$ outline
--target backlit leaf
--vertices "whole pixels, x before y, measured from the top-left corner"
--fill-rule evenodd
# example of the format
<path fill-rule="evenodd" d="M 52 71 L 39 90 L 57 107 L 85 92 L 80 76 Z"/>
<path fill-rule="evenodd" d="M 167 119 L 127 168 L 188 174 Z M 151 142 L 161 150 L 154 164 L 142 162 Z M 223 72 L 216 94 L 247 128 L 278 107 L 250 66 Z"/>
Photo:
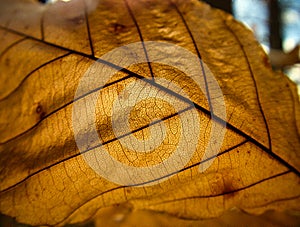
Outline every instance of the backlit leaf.
<path fill-rule="evenodd" d="M 87 221 L 104 214 L 121 210 L 131 219 L 130 212 L 134 212 L 139 219 L 155 212 L 154 217 L 159 220 L 170 215 L 180 223 L 179 218 L 196 220 L 219 217 L 235 207 L 249 213 L 257 215 L 273 209 L 277 211 L 300 210 L 300 172 L 299 101 L 294 84 L 281 73 L 273 72 L 265 54 L 253 37 L 252 33 L 230 16 L 203 3 L 193 0 L 160 1 L 156 0 L 76 0 L 43 5 L 36 1 L 23 0 L 1 0 L 0 15 L 0 77 L 2 81 L 0 91 L 0 212 L 30 225 L 62 225 Z M 89 138 L 92 128 L 74 135 L 74 124 L 71 113 L 76 102 L 85 104 L 85 98 L 95 94 L 99 95 L 95 111 L 95 125 L 104 147 L 112 157 L 128 166 L 144 167 L 156 165 L 169 158 L 181 139 L 182 125 L 179 121 L 183 115 L 192 120 L 191 102 L 195 107 L 200 125 L 200 135 L 196 143 L 198 148 L 186 165 L 177 172 L 171 173 L 168 179 L 158 183 L 159 179 L 152 180 L 158 184 L 148 185 L 146 181 L 138 185 L 120 185 L 110 181 L 95 172 L 81 154 L 74 138 Z M 221 88 L 222 97 L 213 96 L 214 92 L 210 84 L 202 91 L 189 76 L 176 68 L 156 62 L 131 65 L 115 74 L 101 90 L 87 90 L 79 97 L 75 96 L 81 78 L 95 66 L 107 66 L 118 69 L 118 65 L 102 60 L 96 62 L 102 56 L 118 47 L 141 41 L 162 41 L 182 47 L 202 59 L 207 68 L 200 64 L 194 67 L 204 80 L 209 69 Z M 121 138 L 116 136 L 112 126 L 114 122 L 111 112 L 114 101 L 130 83 L 137 86 L 142 78 L 168 81 L 179 87 L 189 98 L 188 102 L 181 93 L 155 83 L 148 86 L 163 93 L 167 100 L 175 99 L 182 112 L 176 115 L 176 109 L 165 101 L 150 97 L 134 106 L 129 117 L 130 130 Z M 166 128 L 166 139 L 150 153 L 138 153 L 124 147 L 121 142 L 130 133 L 139 140 L 158 135 L 160 122 L 150 123 L 157 118 L 162 119 Z M 217 156 L 207 170 L 199 173 L 199 167 L 204 166 L 212 157 L 205 156 L 206 147 L 211 143 L 218 143 L 218 137 L 214 137 L 215 141 L 209 141 L 212 124 L 226 124 L 224 138 Z M 214 122 L 211 103 L 224 97 L 227 117 L 218 116 L 218 123 Z M 124 111 L 113 112 L 117 120 L 122 118 Z M 144 59 L 152 52 L 145 47 Z M 85 152 L 95 152 L 93 147 L 87 146 Z"/>

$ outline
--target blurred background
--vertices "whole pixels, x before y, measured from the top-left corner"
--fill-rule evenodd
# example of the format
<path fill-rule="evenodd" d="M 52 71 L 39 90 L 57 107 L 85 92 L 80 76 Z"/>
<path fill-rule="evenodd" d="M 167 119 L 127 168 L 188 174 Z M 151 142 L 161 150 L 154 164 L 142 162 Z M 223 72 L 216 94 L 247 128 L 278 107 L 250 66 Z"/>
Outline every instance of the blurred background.
<path fill-rule="evenodd" d="M 202 0 L 212 6 L 226 11 L 232 14 L 237 20 L 241 21 L 253 31 L 257 39 L 261 44 L 266 52 L 270 57 L 272 64 L 275 69 L 282 70 L 298 85 L 298 93 L 300 96 L 300 54 L 298 45 L 300 44 L 300 0 Z"/>

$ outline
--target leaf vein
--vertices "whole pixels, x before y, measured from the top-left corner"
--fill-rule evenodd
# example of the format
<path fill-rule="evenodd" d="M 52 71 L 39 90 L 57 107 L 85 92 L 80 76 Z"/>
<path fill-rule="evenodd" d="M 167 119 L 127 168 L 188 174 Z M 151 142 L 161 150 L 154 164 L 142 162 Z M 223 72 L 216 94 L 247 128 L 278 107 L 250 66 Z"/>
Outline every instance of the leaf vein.
<path fill-rule="evenodd" d="M 144 41 L 141 30 L 135 17 L 134 14 L 131 9 L 127 0 L 124 0 L 124 2 L 126 6 L 127 10 L 131 17 L 134 23 L 136 28 L 139 35 L 140 41 L 142 42 L 142 46 L 144 51 L 147 62 L 150 72 L 152 78 L 154 81 L 154 75 L 151 64 L 149 58 L 148 53 L 146 47 L 144 43 Z"/>
<path fill-rule="evenodd" d="M 70 52 L 65 54 L 50 60 L 44 63 L 33 70 L 25 76 L 17 86 L 17 87 L 13 88 L 15 89 L 13 90 L 8 94 L 0 99 L 0 101 L 2 101 L 6 99 L 18 90 L 27 79 L 35 72 L 44 67 L 47 65 L 48 65 L 54 62 L 67 56 L 71 54 Z"/>

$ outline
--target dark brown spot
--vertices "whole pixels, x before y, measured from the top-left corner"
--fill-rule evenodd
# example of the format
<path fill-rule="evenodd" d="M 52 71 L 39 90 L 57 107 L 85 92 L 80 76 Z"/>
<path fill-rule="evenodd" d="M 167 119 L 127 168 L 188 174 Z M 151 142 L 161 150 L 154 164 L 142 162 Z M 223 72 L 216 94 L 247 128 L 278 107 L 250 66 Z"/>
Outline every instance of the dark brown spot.
<path fill-rule="evenodd" d="M 231 198 L 234 196 L 235 196 L 236 192 L 236 190 L 233 185 L 231 181 L 224 181 L 224 184 L 223 193 L 226 199 Z"/>
<path fill-rule="evenodd" d="M 42 108 L 39 103 L 36 109 L 36 111 L 39 115 L 41 113 L 42 109 Z"/>
<path fill-rule="evenodd" d="M 224 184 L 223 193 L 226 194 L 231 192 L 235 190 L 234 189 L 232 185 L 232 182 L 230 181 L 225 181 Z"/>
<path fill-rule="evenodd" d="M 36 112 L 39 116 L 39 119 L 42 120 L 44 118 L 45 114 L 45 112 L 44 112 L 42 107 L 39 103 L 38 106 L 36 108 Z"/>
<path fill-rule="evenodd" d="M 168 13 L 172 10 L 174 9 L 174 4 L 171 2 L 169 2 L 167 7 L 164 8 L 162 12 L 164 13 Z"/>
<path fill-rule="evenodd" d="M 10 58 L 6 58 L 5 60 L 5 64 L 6 66 L 10 66 Z"/>
<path fill-rule="evenodd" d="M 118 34 L 124 31 L 126 27 L 127 26 L 117 23 L 112 23 L 111 26 L 110 31 L 114 33 Z"/>

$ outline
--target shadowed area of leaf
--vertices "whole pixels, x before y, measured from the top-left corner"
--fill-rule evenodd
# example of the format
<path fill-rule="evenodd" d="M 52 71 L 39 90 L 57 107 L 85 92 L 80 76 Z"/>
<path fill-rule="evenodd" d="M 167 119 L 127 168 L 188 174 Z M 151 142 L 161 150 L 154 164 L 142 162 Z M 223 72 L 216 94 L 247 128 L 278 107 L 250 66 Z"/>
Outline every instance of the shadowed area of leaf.
<path fill-rule="evenodd" d="M 112 226 L 135 226 L 140 225 L 141 221 L 146 227 L 159 226 L 230 226 L 236 226 L 240 225 L 255 226 L 296 226 L 300 224 L 300 221 L 296 214 L 284 212 L 269 211 L 257 216 L 251 215 L 236 209 L 223 213 L 220 217 L 202 220 L 187 220 L 168 215 L 165 214 L 142 210 L 134 211 L 129 211 L 126 209 L 118 207 L 108 208 L 103 210 L 96 216 L 94 221 L 89 221 L 84 223 L 65 225 L 68 227 L 82 226 L 83 227 Z M 1 222 L 0 226 L 3 227 L 11 226 L 18 227 L 30 227 L 29 225 L 25 225 L 18 223 L 10 217 L 2 215 L 0 218 Z"/>

